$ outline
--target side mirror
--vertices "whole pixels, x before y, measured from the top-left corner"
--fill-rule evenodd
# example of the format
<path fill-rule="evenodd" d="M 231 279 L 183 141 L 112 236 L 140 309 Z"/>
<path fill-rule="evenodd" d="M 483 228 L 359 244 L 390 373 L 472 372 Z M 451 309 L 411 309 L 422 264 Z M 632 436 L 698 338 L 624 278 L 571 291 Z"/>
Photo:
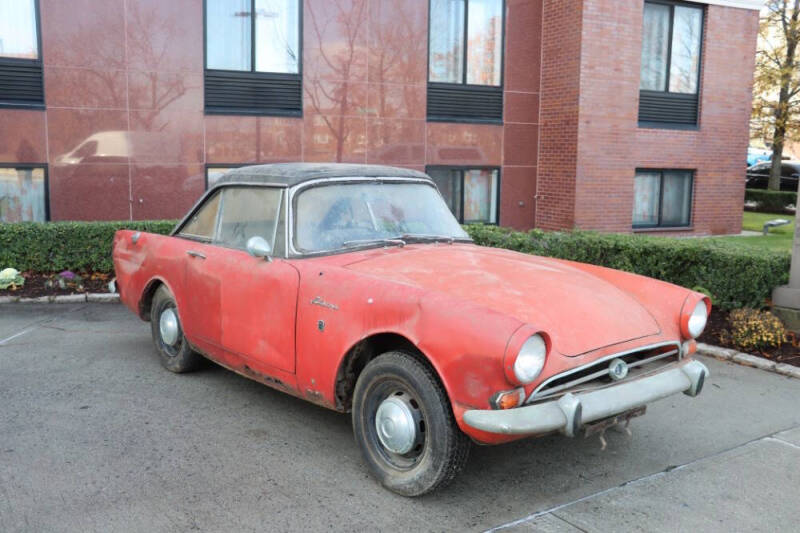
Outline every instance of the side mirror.
<path fill-rule="evenodd" d="M 263 238 L 259 236 L 254 236 L 247 240 L 246 247 L 247 252 L 254 257 L 261 258 L 265 258 L 269 259 L 272 250 L 268 242 Z"/>

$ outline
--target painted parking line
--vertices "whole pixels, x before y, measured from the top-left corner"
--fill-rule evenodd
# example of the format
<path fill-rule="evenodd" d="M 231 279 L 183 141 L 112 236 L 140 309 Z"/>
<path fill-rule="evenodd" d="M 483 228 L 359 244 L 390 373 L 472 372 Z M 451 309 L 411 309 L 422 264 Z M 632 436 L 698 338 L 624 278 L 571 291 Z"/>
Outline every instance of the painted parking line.
<path fill-rule="evenodd" d="M 1 346 L 12 340 L 21 336 L 35 329 L 38 325 L 38 323 L 36 326 L 30 327 L 22 331 L 8 337 L 4 339 L 0 340 L 0 346 Z"/>

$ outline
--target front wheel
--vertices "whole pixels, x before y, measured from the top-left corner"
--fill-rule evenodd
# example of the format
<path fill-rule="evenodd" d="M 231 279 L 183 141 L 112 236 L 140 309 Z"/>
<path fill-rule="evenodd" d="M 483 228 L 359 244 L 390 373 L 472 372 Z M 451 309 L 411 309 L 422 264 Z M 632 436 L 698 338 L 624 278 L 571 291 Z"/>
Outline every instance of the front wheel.
<path fill-rule="evenodd" d="M 372 472 L 386 488 L 404 496 L 419 496 L 446 485 L 460 472 L 467 460 L 470 444 L 468 437 L 460 431 L 454 419 L 447 396 L 432 370 L 412 355 L 401 352 L 387 352 L 370 361 L 359 377 L 355 389 L 352 415 L 355 438 Z"/>

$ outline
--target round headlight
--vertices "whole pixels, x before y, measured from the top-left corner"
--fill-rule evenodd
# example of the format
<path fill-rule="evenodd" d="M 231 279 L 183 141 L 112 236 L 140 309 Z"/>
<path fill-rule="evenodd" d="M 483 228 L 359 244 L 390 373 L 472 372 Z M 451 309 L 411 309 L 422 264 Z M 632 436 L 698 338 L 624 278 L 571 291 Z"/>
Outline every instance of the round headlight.
<path fill-rule="evenodd" d="M 693 338 L 697 338 L 703 331 L 706 325 L 707 321 L 708 310 L 705 302 L 702 300 L 697 304 L 689 317 L 687 327 L 689 335 Z"/>
<path fill-rule="evenodd" d="M 522 346 L 513 365 L 513 372 L 518 381 L 522 384 L 528 384 L 535 380 L 541 372 L 544 366 L 547 350 L 545 340 L 537 334 L 530 337 Z"/>

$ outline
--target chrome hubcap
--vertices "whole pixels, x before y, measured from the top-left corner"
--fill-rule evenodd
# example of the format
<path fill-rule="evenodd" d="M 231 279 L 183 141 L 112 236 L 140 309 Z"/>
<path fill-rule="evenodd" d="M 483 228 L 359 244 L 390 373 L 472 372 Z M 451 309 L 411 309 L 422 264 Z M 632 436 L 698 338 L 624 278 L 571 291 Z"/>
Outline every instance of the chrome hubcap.
<path fill-rule="evenodd" d="M 174 346 L 177 342 L 179 338 L 179 325 L 177 316 L 173 308 L 167 308 L 161 313 L 159 323 L 160 335 L 163 342 L 169 346 Z"/>
<path fill-rule="evenodd" d="M 403 455 L 412 450 L 417 442 L 418 434 L 417 428 L 418 421 L 412 408 L 402 395 L 393 395 L 384 400 L 377 409 L 375 421 L 378 437 L 382 445 L 392 453 Z"/>

